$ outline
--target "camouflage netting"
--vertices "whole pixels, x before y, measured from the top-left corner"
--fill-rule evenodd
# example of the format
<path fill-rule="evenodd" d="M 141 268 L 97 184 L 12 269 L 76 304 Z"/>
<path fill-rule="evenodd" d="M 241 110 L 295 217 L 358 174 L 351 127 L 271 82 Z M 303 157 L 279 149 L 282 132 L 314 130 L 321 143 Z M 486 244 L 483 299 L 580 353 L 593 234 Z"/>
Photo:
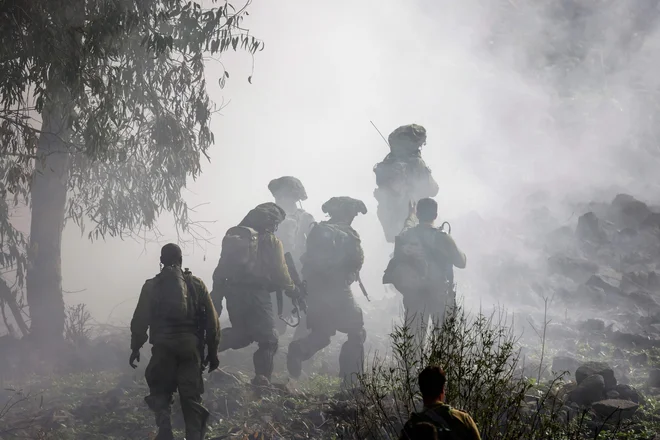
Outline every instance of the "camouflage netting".
<path fill-rule="evenodd" d="M 388 140 L 391 149 L 402 148 L 420 148 L 426 141 L 427 136 L 426 134 L 426 130 L 423 126 L 415 124 L 410 124 L 401 126 L 396 129 L 389 135 Z"/>
<path fill-rule="evenodd" d="M 284 176 L 279 178 L 271 180 L 268 185 L 268 188 L 273 195 L 276 196 L 280 194 L 292 196 L 298 200 L 304 201 L 308 198 L 304 187 L 300 180 L 292 176 Z"/>
<path fill-rule="evenodd" d="M 342 212 L 354 215 L 367 213 L 366 205 L 360 200 L 344 196 L 334 197 L 330 199 L 322 205 L 322 211 L 332 216 Z"/>
<path fill-rule="evenodd" d="M 279 224 L 286 218 L 286 214 L 284 210 L 276 204 L 272 202 L 266 202 L 268 203 L 263 203 L 250 210 L 240 224 L 242 226 L 247 226 L 259 230 L 266 229 Z"/>

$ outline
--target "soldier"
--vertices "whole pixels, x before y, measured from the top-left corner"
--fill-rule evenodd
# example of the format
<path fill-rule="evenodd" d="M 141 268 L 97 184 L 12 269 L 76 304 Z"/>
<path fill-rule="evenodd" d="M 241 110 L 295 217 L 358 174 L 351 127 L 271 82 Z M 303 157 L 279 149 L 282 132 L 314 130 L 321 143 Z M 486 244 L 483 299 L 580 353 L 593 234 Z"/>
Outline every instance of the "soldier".
<path fill-rule="evenodd" d="M 377 186 L 374 195 L 378 202 L 378 209 L 377 214 L 388 242 L 394 242 L 396 235 L 400 232 L 406 217 L 408 202 L 428 197 L 434 197 L 438 194 L 439 188 L 431 173 L 421 156 L 421 147 L 426 144 L 426 129 L 418 124 L 410 124 L 399 127 L 389 135 L 388 141 L 391 151 L 382 162 L 378 163 L 374 168 Z"/>
<path fill-rule="evenodd" d="M 453 282 L 453 268 L 466 268 L 466 256 L 458 248 L 451 236 L 433 225 L 437 217 L 437 201 L 429 198 L 419 200 L 418 204 L 410 203 L 408 217 L 405 222 L 404 229 L 396 239 L 394 254 L 390 261 L 383 277 L 383 284 L 394 284 L 397 290 L 402 293 L 407 325 L 416 336 L 419 343 L 423 340 L 429 319 L 440 320 L 444 315 L 445 309 L 455 306 L 455 294 Z"/>
<path fill-rule="evenodd" d="M 314 217 L 297 205 L 307 199 L 306 191 L 299 179 L 291 176 L 283 176 L 269 182 L 268 188 L 274 197 L 277 205 L 284 209 L 287 218 L 278 226 L 275 236 L 282 242 L 285 253 L 290 251 L 299 271 L 301 269 L 300 258 L 304 252 L 307 236 L 314 221 Z M 286 332 L 287 324 L 281 320 L 276 320 L 276 329 L 281 336 Z M 296 329 L 293 339 L 298 339 L 304 335 L 305 326 L 301 324 Z M 293 306 L 288 298 L 284 300 L 284 310 L 292 310 Z M 274 301 L 274 292 L 270 298 Z"/>
<path fill-rule="evenodd" d="M 309 234 L 305 253 L 302 258 L 302 274 L 306 281 L 308 294 L 307 302 L 308 306 L 307 325 L 312 332 L 303 338 L 290 343 L 287 358 L 288 373 L 296 379 L 301 375 L 302 362 L 309 359 L 317 352 L 330 344 L 331 338 L 337 331 L 347 334 L 347 340 L 342 346 L 339 357 L 340 375 L 345 382 L 349 382 L 353 373 L 361 373 L 363 365 L 363 347 L 366 336 L 362 311 L 356 304 L 350 286 L 357 280 L 364 261 L 364 257 L 359 235 L 350 225 L 359 213 L 366 214 L 367 210 L 363 202 L 349 197 L 333 197 L 322 206 L 322 210 L 330 216 L 329 220 L 315 224 Z"/>
<path fill-rule="evenodd" d="M 167 244 L 162 248 L 160 260 L 163 267 L 160 273 L 144 283 L 131 324 L 131 355 L 129 361 L 131 367 L 136 368 L 135 362 L 140 360 L 140 349 L 148 339 L 147 334 L 149 329 L 149 342 L 153 345 L 151 358 L 145 372 L 150 394 L 144 399 L 154 413 L 158 429 L 157 440 L 174 439 L 171 424 L 171 406 L 173 402 L 173 393 L 178 389 L 186 430 L 186 439 L 193 440 L 204 439 L 209 412 L 201 405 L 203 390 L 203 359 L 204 345 L 208 346 L 208 356 L 205 360 L 209 365 L 209 373 L 219 367 L 217 352 L 220 336 L 218 317 L 205 284 L 187 270 L 182 271 L 182 251 L 176 244 Z"/>
<path fill-rule="evenodd" d="M 436 428 L 436 432 L 427 438 L 474 440 L 481 440 L 480 434 L 474 421 L 470 415 L 462 411 L 455 409 L 444 403 L 445 398 L 446 376 L 443 370 L 436 366 L 428 366 L 419 374 L 418 381 L 419 388 L 423 398 L 424 409 L 420 412 L 411 414 L 410 418 L 405 425 L 398 440 L 415 440 L 423 437 L 418 434 L 423 426 L 428 433 L 428 425 L 432 425 Z"/>
<path fill-rule="evenodd" d="M 231 327 L 223 329 L 223 337 L 220 343 L 219 351 L 244 348 L 254 342 L 258 342 L 258 348 L 253 357 L 255 376 L 252 383 L 262 385 L 269 384 L 273 370 L 273 360 L 278 347 L 278 340 L 273 317 L 273 307 L 270 294 L 275 291 L 283 291 L 289 296 L 295 294 L 296 290 L 286 265 L 282 244 L 274 234 L 278 226 L 285 218 L 285 211 L 275 203 L 270 202 L 259 205 L 250 211 L 238 226 L 229 229 L 223 240 L 221 257 L 213 276 L 213 289 L 211 295 L 218 310 L 222 311 L 222 299 L 226 298 Z"/>

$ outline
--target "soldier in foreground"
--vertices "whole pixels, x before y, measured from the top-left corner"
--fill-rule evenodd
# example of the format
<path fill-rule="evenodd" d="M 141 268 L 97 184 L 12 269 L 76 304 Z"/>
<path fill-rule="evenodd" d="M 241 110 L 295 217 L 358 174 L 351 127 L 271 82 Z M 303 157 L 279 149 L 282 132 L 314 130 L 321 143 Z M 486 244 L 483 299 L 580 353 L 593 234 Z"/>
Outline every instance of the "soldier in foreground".
<path fill-rule="evenodd" d="M 182 271 L 182 251 L 176 244 L 167 244 L 162 248 L 160 260 L 163 267 L 159 274 L 144 283 L 131 324 L 131 353 L 129 361 L 131 367 L 136 368 L 135 362 L 140 360 L 140 350 L 148 338 L 152 346 L 152 356 L 144 373 L 151 393 L 144 399 L 154 413 L 158 429 L 157 440 L 173 440 L 171 421 L 171 406 L 173 402 L 173 393 L 178 389 L 186 430 L 186 440 L 203 440 L 209 413 L 201 404 L 204 389 L 202 375 L 205 363 L 209 363 L 209 373 L 219 367 L 217 352 L 220 336 L 218 317 L 207 289 L 202 280 L 193 276 L 188 270 Z M 208 349 L 208 357 L 204 358 L 204 344 Z"/>
<path fill-rule="evenodd" d="M 312 332 L 304 338 L 291 342 L 288 349 L 287 364 L 289 374 L 296 379 L 300 376 L 303 361 L 310 359 L 313 355 L 330 344 L 332 336 L 338 332 L 347 333 L 347 340 L 342 346 L 339 359 L 340 376 L 348 383 L 354 374 L 362 371 L 364 351 L 363 347 L 366 336 L 362 310 L 356 305 L 350 286 L 359 279 L 359 272 L 363 266 L 364 256 L 359 235 L 350 225 L 359 213 L 366 214 L 367 210 L 363 202 L 349 197 L 333 197 L 322 206 L 322 210 L 330 216 L 329 220 L 318 223 L 313 226 L 307 240 L 306 251 L 302 258 L 302 275 L 307 283 L 308 303 L 307 324 Z"/>
<path fill-rule="evenodd" d="M 428 366 L 420 373 L 418 380 L 419 388 L 423 398 L 424 408 L 421 412 L 412 414 L 401 433 L 399 440 L 415 440 L 419 438 L 418 433 L 423 424 L 424 431 L 428 431 L 429 425 L 433 425 L 438 439 L 467 440 L 481 440 L 480 434 L 474 421 L 469 414 L 455 409 L 444 403 L 445 397 L 446 377 L 444 371 L 438 366 Z M 434 438 L 433 434 L 429 437 Z"/>
<path fill-rule="evenodd" d="M 286 217 L 278 227 L 275 235 L 282 243 L 285 254 L 290 251 L 299 272 L 301 268 L 300 259 L 305 250 L 305 246 L 308 234 L 314 221 L 313 216 L 298 206 L 299 202 L 307 199 L 306 191 L 299 179 L 291 176 L 283 176 L 269 182 L 268 188 L 275 199 L 275 203 L 285 211 Z M 276 328 L 280 336 L 286 332 L 287 326 L 283 320 L 276 320 Z M 298 339 L 303 336 L 306 326 L 298 325 L 294 334 L 294 339 Z M 291 310 L 293 306 L 289 299 L 284 299 L 284 310 Z M 270 297 L 274 304 L 274 293 Z"/>
<path fill-rule="evenodd" d="M 405 222 L 404 229 L 396 239 L 394 254 L 388 265 L 383 278 L 383 284 L 392 284 L 402 293 L 407 325 L 420 343 L 424 338 L 429 319 L 441 320 L 447 308 L 455 307 L 455 296 L 453 268 L 466 268 L 466 256 L 459 249 L 449 234 L 433 226 L 437 216 L 438 205 L 436 201 L 426 197 L 415 204 L 410 202 L 409 215 Z"/>
<path fill-rule="evenodd" d="M 399 127 L 389 135 L 388 142 L 391 151 L 382 162 L 378 163 L 374 168 L 377 186 L 374 195 L 378 202 L 378 209 L 377 214 L 388 242 L 394 243 L 396 235 L 400 232 L 406 218 L 408 202 L 423 198 L 436 196 L 439 190 L 438 185 L 432 176 L 431 170 L 427 166 L 421 156 L 421 149 L 426 143 L 426 129 L 418 124 L 410 124 Z"/>
<path fill-rule="evenodd" d="M 213 275 L 213 287 L 211 295 L 218 310 L 222 311 L 222 300 L 226 298 L 231 327 L 223 329 L 223 337 L 220 343 L 219 351 L 244 348 L 254 342 L 258 342 L 258 348 L 253 357 L 255 376 L 252 383 L 260 385 L 269 385 L 273 370 L 273 362 L 278 346 L 278 337 L 275 329 L 271 292 L 283 291 L 290 296 L 296 294 L 296 290 L 287 268 L 281 241 L 274 234 L 278 226 L 285 218 L 285 211 L 275 203 L 270 202 L 259 205 L 250 211 L 238 226 L 230 228 L 223 239 L 221 257 Z"/>

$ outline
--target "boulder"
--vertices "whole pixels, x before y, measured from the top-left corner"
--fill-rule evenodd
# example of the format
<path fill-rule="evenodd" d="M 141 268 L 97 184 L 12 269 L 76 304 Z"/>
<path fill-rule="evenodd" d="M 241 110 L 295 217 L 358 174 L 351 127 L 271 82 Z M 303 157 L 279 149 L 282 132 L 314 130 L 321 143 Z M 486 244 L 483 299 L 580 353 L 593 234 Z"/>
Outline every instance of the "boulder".
<path fill-rule="evenodd" d="M 613 213 L 619 223 L 626 227 L 638 227 L 644 223 L 652 212 L 646 204 L 627 194 L 618 194 L 613 200 L 611 205 Z"/>
<path fill-rule="evenodd" d="M 625 384 L 618 384 L 615 389 L 619 394 L 620 398 L 624 400 L 628 400 L 636 403 L 640 403 L 641 399 L 641 395 L 636 389 L 629 385 Z"/>
<path fill-rule="evenodd" d="M 641 366 L 645 365 L 648 361 L 648 356 L 645 352 L 641 352 L 641 353 L 633 355 L 631 355 L 629 359 L 631 364 L 637 366 Z"/>
<path fill-rule="evenodd" d="M 617 384 L 613 369 L 606 363 L 602 362 L 588 362 L 583 364 L 576 370 L 575 375 L 576 382 L 580 385 L 587 377 L 594 375 L 600 375 L 604 380 L 605 389 L 607 390 L 614 389 Z"/>
<path fill-rule="evenodd" d="M 607 391 L 606 394 L 607 399 L 619 399 L 620 397 L 620 393 L 615 390 L 609 390 L 611 391 Z"/>
<path fill-rule="evenodd" d="M 595 374 L 581 380 L 577 387 L 568 394 L 567 399 L 568 401 L 576 403 L 580 405 L 590 405 L 594 402 L 602 400 L 605 392 L 605 381 L 602 375 Z"/>
<path fill-rule="evenodd" d="M 605 232 L 601 226 L 598 217 L 592 212 L 588 212 L 580 217 L 579 217 L 576 229 L 576 236 L 581 240 L 599 243 L 605 242 L 607 239 Z"/>
<path fill-rule="evenodd" d="M 659 368 L 656 368 L 649 370 L 648 385 L 649 387 L 654 388 L 660 388 L 660 370 Z"/>
<path fill-rule="evenodd" d="M 578 360 L 573 357 L 566 355 L 560 355 L 554 357 L 552 361 L 552 365 L 551 370 L 556 373 L 560 374 L 566 371 L 568 371 L 570 375 L 574 376 L 575 372 L 581 364 Z"/>
<path fill-rule="evenodd" d="M 620 294 L 621 290 L 620 288 L 623 275 L 614 269 L 609 267 L 601 267 L 598 271 L 589 278 L 585 284 L 589 286 L 601 288 L 606 292 Z"/>
<path fill-rule="evenodd" d="M 581 323 L 580 328 L 587 331 L 592 332 L 605 332 L 605 322 L 600 319 L 595 319 L 591 318 Z"/>
<path fill-rule="evenodd" d="M 639 407 L 639 404 L 630 401 L 618 399 L 606 399 L 608 400 L 599 401 L 592 404 L 592 408 L 596 414 L 603 418 L 608 418 L 614 421 L 631 417 Z"/>
<path fill-rule="evenodd" d="M 551 274 L 558 273 L 567 277 L 579 283 L 583 283 L 589 279 L 594 274 L 598 273 L 598 265 L 584 258 L 576 258 L 559 253 L 551 256 L 548 259 L 548 269 Z"/>

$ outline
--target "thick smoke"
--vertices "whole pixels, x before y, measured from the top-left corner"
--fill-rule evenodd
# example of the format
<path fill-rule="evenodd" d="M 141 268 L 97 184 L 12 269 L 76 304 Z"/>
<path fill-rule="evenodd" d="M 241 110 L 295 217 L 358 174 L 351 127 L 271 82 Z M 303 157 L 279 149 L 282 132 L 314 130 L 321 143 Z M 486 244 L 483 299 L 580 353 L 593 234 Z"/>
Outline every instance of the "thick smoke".
<path fill-rule="evenodd" d="M 457 275 L 472 307 L 483 301 L 503 300 L 486 296 L 479 286 L 489 278 L 470 263 L 475 254 L 498 252 L 533 261 L 536 257 L 527 248 L 499 239 L 496 231 L 473 235 L 471 218 L 487 223 L 495 215 L 512 221 L 512 228 L 529 228 L 525 211 L 531 203 L 551 209 L 556 216 L 571 219 L 570 202 L 599 197 L 609 200 L 621 189 L 643 198 L 652 196 L 656 163 L 652 144 L 658 86 L 656 49 L 660 41 L 655 22 L 656 2 L 606 2 L 609 7 L 579 1 L 465 0 L 460 2 L 374 0 L 321 3 L 299 0 L 284 2 L 254 2 L 247 26 L 267 44 L 252 60 L 241 54 L 226 56 L 222 61 L 232 74 L 224 91 L 213 86 L 212 97 L 227 105 L 214 122 L 216 145 L 200 179 L 189 186 L 190 205 L 200 204 L 196 218 L 206 221 L 212 242 L 186 246 L 184 264 L 209 283 L 223 233 L 257 203 L 272 199 L 266 185 L 271 178 L 289 174 L 301 178 L 310 196 L 304 207 L 321 220 L 320 205 L 331 196 L 346 195 L 364 200 L 370 212 L 356 219 L 355 228 L 361 233 L 366 252 L 364 279 L 374 298 L 386 295 L 380 280 L 391 251 L 377 222 L 372 166 L 387 154 L 387 147 L 368 121 L 373 120 L 385 136 L 399 125 L 413 122 L 426 126 L 429 142 L 422 153 L 442 188 L 438 197 L 442 217 L 451 221 L 456 235 L 468 252 L 468 269 Z M 127 319 L 143 281 L 158 271 L 158 246 L 176 238 L 167 218 L 162 219 L 162 242 L 121 242 L 117 240 L 90 244 L 71 226 L 65 231 L 64 282 L 66 290 L 88 289 L 81 294 L 66 294 L 67 303 L 87 302 L 99 320 L 104 320 L 112 307 L 125 301 L 113 314 Z M 208 66 L 209 79 L 217 78 L 217 68 L 212 61 Z"/>

